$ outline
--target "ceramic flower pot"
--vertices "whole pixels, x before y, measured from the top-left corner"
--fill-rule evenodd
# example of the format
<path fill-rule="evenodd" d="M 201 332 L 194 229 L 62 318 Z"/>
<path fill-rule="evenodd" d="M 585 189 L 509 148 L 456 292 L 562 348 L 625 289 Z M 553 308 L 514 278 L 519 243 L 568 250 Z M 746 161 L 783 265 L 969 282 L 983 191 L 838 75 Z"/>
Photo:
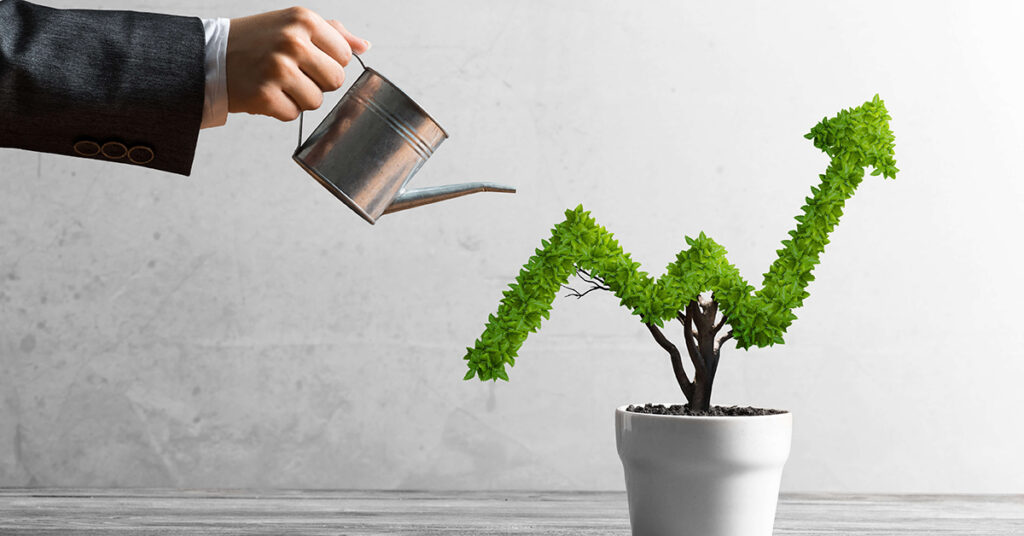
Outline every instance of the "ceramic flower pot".
<path fill-rule="evenodd" d="M 790 451 L 792 419 L 789 413 L 761 416 L 698 417 L 653 415 L 628 412 L 625 406 L 616 409 L 616 437 L 618 452 L 623 464 L 633 536 L 772 536 L 782 470 Z"/>

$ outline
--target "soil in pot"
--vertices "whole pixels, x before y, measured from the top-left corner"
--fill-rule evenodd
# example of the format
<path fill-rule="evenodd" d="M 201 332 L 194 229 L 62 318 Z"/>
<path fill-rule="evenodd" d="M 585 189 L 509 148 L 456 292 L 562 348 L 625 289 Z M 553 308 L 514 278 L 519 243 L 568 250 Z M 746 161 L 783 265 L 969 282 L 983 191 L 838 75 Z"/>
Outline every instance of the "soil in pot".
<path fill-rule="evenodd" d="M 642 406 L 629 405 L 625 411 L 636 413 L 662 415 L 695 416 L 757 416 L 783 414 L 788 412 L 781 410 L 750 407 L 730 406 L 712 406 L 709 410 L 692 411 L 688 405 L 672 405 L 668 406 L 648 403 Z"/>

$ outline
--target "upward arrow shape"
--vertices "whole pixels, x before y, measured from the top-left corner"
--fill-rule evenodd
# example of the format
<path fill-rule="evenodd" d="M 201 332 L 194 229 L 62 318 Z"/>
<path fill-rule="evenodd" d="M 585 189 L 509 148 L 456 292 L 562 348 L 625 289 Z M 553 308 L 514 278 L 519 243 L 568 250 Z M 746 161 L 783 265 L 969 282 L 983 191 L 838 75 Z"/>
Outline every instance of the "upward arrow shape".
<path fill-rule="evenodd" d="M 809 295 L 805 290 L 830 234 L 841 217 L 845 203 L 863 179 L 866 167 L 873 167 L 873 174 L 895 179 L 894 136 L 887 123 L 891 119 L 882 101 L 877 95 L 870 101 L 821 121 L 805 136 L 830 157 L 829 166 L 796 218 L 797 224 L 764 277 L 762 288 L 756 291 L 726 259 L 726 250 L 702 232 L 695 238 L 685 237 L 689 247 L 680 253 L 656 282 L 619 245 L 610 232 L 594 220 L 581 206 L 565 211 L 566 220 L 555 225 L 552 234 L 526 263 L 500 302 L 497 313 L 489 316 L 484 332 L 465 356 L 469 369 L 465 379 L 508 380 L 505 364 L 514 365 L 517 352 L 530 333 L 538 330 L 560 288 L 579 267 L 603 281 L 621 302 L 645 323 L 662 326 L 703 292 L 711 291 L 741 348 L 762 347 L 784 342 L 783 335 L 796 316 L 792 312 Z"/>

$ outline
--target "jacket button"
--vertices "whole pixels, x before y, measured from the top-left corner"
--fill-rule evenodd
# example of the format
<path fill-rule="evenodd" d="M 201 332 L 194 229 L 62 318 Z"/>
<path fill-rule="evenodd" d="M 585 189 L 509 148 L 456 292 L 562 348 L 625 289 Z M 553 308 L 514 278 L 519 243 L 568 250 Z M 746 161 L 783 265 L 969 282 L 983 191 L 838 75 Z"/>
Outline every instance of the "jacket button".
<path fill-rule="evenodd" d="M 100 153 L 101 149 L 100 145 L 94 141 L 88 140 L 82 140 L 75 143 L 73 147 L 75 153 L 81 156 L 90 157 L 94 156 Z"/>
<path fill-rule="evenodd" d="M 127 149 L 125 145 L 119 142 L 110 141 L 105 143 L 104 143 L 101 149 L 102 154 L 109 159 L 116 160 L 124 158 L 127 153 Z"/>
<path fill-rule="evenodd" d="M 127 152 L 127 156 L 130 162 L 141 165 L 149 163 L 154 159 L 155 155 L 151 148 L 144 146 L 134 146 Z"/>

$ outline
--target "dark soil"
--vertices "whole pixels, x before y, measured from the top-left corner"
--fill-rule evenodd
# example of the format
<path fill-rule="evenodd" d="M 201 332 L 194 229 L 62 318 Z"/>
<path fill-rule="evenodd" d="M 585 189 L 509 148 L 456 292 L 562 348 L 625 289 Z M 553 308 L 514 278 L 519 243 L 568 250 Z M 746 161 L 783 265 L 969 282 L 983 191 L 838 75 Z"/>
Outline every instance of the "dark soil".
<path fill-rule="evenodd" d="M 734 406 L 712 406 L 708 411 L 691 411 L 688 405 L 676 405 L 666 406 L 659 404 L 652 404 L 648 403 L 643 406 L 631 405 L 627 407 L 626 411 L 645 414 L 691 416 L 757 416 L 783 414 L 788 412 L 782 410 Z"/>

